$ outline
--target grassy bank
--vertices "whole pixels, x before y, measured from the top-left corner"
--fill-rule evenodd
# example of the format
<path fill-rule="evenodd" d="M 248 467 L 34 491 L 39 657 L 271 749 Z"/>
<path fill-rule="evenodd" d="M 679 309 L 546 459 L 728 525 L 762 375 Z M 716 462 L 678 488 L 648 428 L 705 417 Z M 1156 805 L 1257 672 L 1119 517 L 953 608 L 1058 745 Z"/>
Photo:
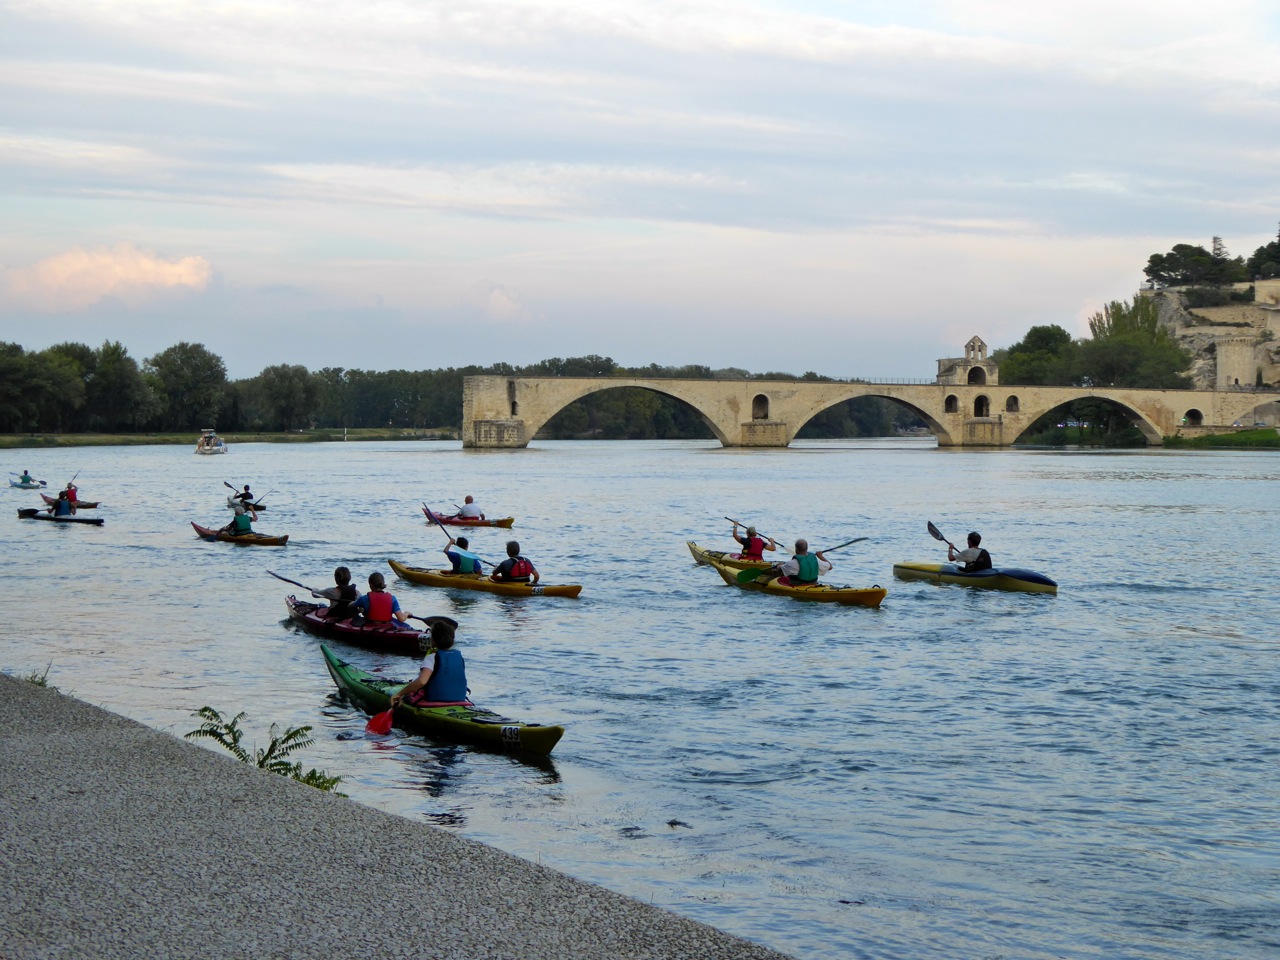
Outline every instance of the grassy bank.
<path fill-rule="evenodd" d="M 231 445 L 250 442 L 295 443 L 341 441 L 381 441 L 457 439 L 457 431 L 445 429 L 413 430 L 407 429 L 350 429 L 345 432 L 340 428 L 310 430 L 297 432 L 231 433 L 222 435 L 225 442 Z M 194 449 L 196 436 L 189 432 L 174 434 L 0 434 L 0 449 L 71 447 L 121 445 L 187 445 Z"/>
<path fill-rule="evenodd" d="M 1178 436 L 1164 438 L 1163 444 L 1166 449 L 1228 448 L 1247 449 L 1280 449 L 1280 434 L 1273 428 L 1242 430 L 1227 434 L 1209 435 L 1190 438 Z"/>

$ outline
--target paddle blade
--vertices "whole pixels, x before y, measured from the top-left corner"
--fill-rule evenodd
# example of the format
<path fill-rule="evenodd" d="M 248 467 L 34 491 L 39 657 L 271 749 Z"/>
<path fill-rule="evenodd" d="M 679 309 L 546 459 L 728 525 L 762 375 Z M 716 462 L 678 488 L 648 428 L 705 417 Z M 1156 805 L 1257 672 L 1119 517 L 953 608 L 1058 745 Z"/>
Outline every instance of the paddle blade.
<path fill-rule="evenodd" d="M 393 710 L 389 709 L 370 718 L 366 725 L 366 731 L 373 734 L 382 735 L 390 733 L 393 721 Z"/>
<path fill-rule="evenodd" d="M 938 528 L 934 525 L 932 521 L 928 521 L 927 526 L 928 532 L 936 539 L 943 542 L 948 542 Z"/>
<path fill-rule="evenodd" d="M 744 569 L 737 574 L 737 582 L 744 585 L 749 583 L 768 573 L 768 569 L 756 569 Z"/>

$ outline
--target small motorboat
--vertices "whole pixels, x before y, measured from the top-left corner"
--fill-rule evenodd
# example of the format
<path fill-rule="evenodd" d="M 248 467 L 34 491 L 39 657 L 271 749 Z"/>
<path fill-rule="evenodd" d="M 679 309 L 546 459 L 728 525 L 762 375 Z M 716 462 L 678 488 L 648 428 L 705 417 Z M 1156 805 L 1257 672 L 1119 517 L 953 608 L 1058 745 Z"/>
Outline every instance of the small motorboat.
<path fill-rule="evenodd" d="M 204 455 L 223 454 L 228 452 L 229 447 L 216 433 L 212 428 L 201 429 L 201 435 L 196 444 L 194 453 Z"/>

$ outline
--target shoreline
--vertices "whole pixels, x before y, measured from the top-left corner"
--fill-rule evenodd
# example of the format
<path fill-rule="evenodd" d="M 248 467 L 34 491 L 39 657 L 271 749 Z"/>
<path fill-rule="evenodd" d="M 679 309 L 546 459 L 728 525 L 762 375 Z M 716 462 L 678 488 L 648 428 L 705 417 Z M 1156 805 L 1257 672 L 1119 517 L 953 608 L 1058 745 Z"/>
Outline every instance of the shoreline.
<path fill-rule="evenodd" d="M 604 960 L 788 960 L 787 955 L 434 827 L 383 812 L 258 769 L 35 683 L 0 674 L 0 883 L 0 937 L 7 960 L 117 956 L 289 957 L 293 960 L 331 960 L 335 957 Z"/>

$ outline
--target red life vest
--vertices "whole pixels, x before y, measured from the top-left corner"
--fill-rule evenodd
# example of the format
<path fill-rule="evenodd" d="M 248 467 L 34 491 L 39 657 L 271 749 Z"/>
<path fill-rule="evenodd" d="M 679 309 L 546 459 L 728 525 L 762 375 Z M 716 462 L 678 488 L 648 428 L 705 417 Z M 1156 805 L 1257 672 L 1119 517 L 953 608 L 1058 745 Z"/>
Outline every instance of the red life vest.
<path fill-rule="evenodd" d="M 392 608 L 393 598 L 391 594 L 384 592 L 372 591 L 367 595 L 369 612 L 367 619 L 374 622 L 389 622 L 392 618 L 393 612 Z"/>
<path fill-rule="evenodd" d="M 765 545 L 764 539 L 758 536 L 754 536 L 746 539 L 743 543 L 742 552 L 742 558 L 747 559 L 759 560 L 762 559 Z"/>
<path fill-rule="evenodd" d="M 510 579 L 527 579 L 532 576 L 533 570 L 533 565 L 526 559 L 518 555 L 509 573 Z"/>

